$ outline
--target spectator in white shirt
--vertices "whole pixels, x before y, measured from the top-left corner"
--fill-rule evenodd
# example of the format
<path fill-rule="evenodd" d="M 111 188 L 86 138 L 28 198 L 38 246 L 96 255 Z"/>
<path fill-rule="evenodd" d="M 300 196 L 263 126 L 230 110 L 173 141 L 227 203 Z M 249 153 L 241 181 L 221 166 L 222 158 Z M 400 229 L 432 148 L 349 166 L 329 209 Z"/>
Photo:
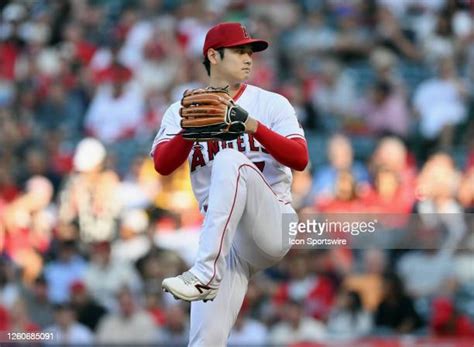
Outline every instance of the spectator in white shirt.
<path fill-rule="evenodd" d="M 119 313 L 111 313 L 103 317 L 99 323 L 96 342 L 100 344 L 116 344 L 118 343 L 127 345 L 138 344 L 144 344 L 151 343 L 155 333 L 155 324 L 151 315 L 140 307 L 138 305 L 131 291 L 126 287 L 122 287 L 116 296 L 119 306 Z"/>
<path fill-rule="evenodd" d="M 277 345 L 282 345 L 301 342 L 315 342 L 322 341 L 326 335 L 326 329 L 323 323 L 313 318 L 304 316 L 304 309 L 301 303 L 290 299 L 285 305 L 283 321 L 277 324 L 271 329 L 270 334 L 269 343 Z"/>
<path fill-rule="evenodd" d="M 87 327 L 77 322 L 73 308 L 69 303 L 57 305 L 55 309 L 55 324 L 45 329 L 44 331 L 53 335 L 52 339 L 45 341 L 47 344 L 70 345 L 92 345 L 93 341 L 93 334 Z"/>
<path fill-rule="evenodd" d="M 129 138 L 133 137 L 138 127 L 143 123 L 145 103 L 144 96 L 139 86 L 132 81 L 132 73 L 124 66 L 116 62 L 98 74 L 98 79 L 104 82 L 96 91 L 85 117 L 85 126 L 88 133 L 102 141 L 103 143 L 110 144 Z"/>
<path fill-rule="evenodd" d="M 448 148 L 452 143 L 454 134 L 453 130 L 455 126 L 461 123 L 466 118 L 467 112 L 466 103 L 464 99 L 467 95 L 467 90 L 462 81 L 458 78 L 454 62 L 452 58 L 442 58 L 439 63 L 438 77 L 422 82 L 415 91 L 414 100 L 414 107 L 420 117 L 420 130 L 421 134 L 425 139 L 435 141 L 439 139 L 441 145 Z"/>
<path fill-rule="evenodd" d="M 371 315 L 363 310 L 361 297 L 356 291 L 343 291 L 339 296 L 335 309 L 330 314 L 328 322 L 328 333 L 332 338 L 341 339 L 352 339 L 362 337 L 366 335 L 371 331 L 372 325 L 372 319 Z"/>
<path fill-rule="evenodd" d="M 122 212 L 120 223 L 120 239 L 114 241 L 112 245 L 112 258 L 121 261 L 127 261 L 132 263 L 144 256 L 150 250 L 152 242 L 148 236 L 146 235 L 149 224 L 149 217 L 143 209 L 130 209 Z"/>
<path fill-rule="evenodd" d="M 108 310 L 114 312 L 117 308 L 117 303 L 114 296 L 125 286 L 135 293 L 140 290 L 142 283 L 138 273 L 132 265 L 125 261 L 111 260 L 111 247 L 109 242 L 103 241 L 93 245 L 91 253 L 91 262 L 85 272 L 84 279 L 86 286 L 94 299 Z"/>
<path fill-rule="evenodd" d="M 248 306 L 244 300 L 243 306 L 237 318 L 233 328 L 229 336 L 228 342 L 229 346 L 263 346 L 267 344 L 268 330 L 266 326 L 257 320 L 253 319 L 248 316 Z"/>
<path fill-rule="evenodd" d="M 0 305 L 8 309 L 12 307 L 20 296 L 20 286 L 15 277 L 15 268 L 14 263 L 6 259 L 0 259 Z"/>
<path fill-rule="evenodd" d="M 318 111 L 322 112 L 323 116 L 327 116 L 332 117 L 338 120 L 353 116 L 353 106 L 356 100 L 356 95 L 355 84 L 352 78 L 344 72 L 341 66 L 334 60 L 327 60 L 322 65 L 321 70 L 321 74 L 318 86 L 312 96 L 312 100 Z"/>
<path fill-rule="evenodd" d="M 177 346 L 184 345 L 188 342 L 189 336 L 189 327 L 188 320 L 189 318 L 183 305 L 179 303 L 177 304 L 173 303 L 172 305 L 168 307 L 165 313 L 166 319 L 164 326 L 157 330 L 155 337 L 156 342 L 161 345 L 172 346 Z"/>
<path fill-rule="evenodd" d="M 83 258 L 79 254 L 74 241 L 62 241 L 58 246 L 56 258 L 47 264 L 44 269 L 44 274 L 48 284 L 48 294 L 49 300 L 53 303 L 61 303 L 66 302 L 69 298 L 69 287 L 74 281 L 82 279 L 85 270 L 87 265 Z"/>

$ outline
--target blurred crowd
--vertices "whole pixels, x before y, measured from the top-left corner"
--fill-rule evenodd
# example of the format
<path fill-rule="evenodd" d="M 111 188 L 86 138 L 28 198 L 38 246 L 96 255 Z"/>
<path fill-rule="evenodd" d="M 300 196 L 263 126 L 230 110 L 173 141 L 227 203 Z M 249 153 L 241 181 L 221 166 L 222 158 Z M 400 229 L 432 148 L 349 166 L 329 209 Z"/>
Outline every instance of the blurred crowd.
<path fill-rule="evenodd" d="M 240 345 L 361 338 L 367 336 L 474 336 L 474 50 L 474 6 L 469 0 L 176 0 L 15 0 L 0 3 L 0 331 L 54 332 L 59 343 L 161 343 L 165 345 L 185 343 L 188 332 L 189 306 L 165 295 L 159 290 L 162 278 L 187 270 L 195 255 L 202 218 L 191 190 L 187 165 L 168 177 L 156 175 L 148 153 L 166 107 L 180 98 L 184 89 L 205 85 L 206 75 L 202 62 L 202 44 L 207 30 L 219 21 L 239 21 L 247 25 L 249 32 L 272 43 L 267 51 L 255 55 L 251 84 L 281 93 L 291 101 L 306 132 L 312 164 L 303 172 L 295 172 L 293 186 L 294 207 L 302 214 L 343 212 L 417 214 L 430 216 L 421 227 L 428 234 L 434 223 L 444 225 L 445 239 L 441 247 L 428 247 L 424 250 L 376 249 L 328 249 L 292 250 L 279 265 L 253 278 L 229 342 Z M 443 223 L 443 215 L 454 213 L 462 217 L 455 223 Z"/>

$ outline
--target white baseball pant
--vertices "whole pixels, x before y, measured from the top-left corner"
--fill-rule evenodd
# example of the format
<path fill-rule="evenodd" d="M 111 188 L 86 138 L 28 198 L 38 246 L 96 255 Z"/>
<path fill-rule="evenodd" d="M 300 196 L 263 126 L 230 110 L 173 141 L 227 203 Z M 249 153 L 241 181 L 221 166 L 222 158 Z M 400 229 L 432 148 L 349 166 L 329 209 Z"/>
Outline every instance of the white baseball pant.
<path fill-rule="evenodd" d="M 297 221 L 297 216 L 290 204 L 280 200 L 272 190 L 257 167 L 244 154 L 232 149 L 224 149 L 216 155 L 213 164 L 208 202 L 208 207 L 200 237 L 196 262 L 190 270 L 202 283 L 219 287 L 216 298 L 211 302 L 196 301 L 191 303 L 191 322 L 189 346 L 198 347 L 216 347 L 225 346 L 229 334 L 241 307 L 246 292 L 249 279 L 254 273 L 275 264 L 288 252 L 290 245 L 283 240 L 283 214 L 287 214 L 292 221 Z"/>

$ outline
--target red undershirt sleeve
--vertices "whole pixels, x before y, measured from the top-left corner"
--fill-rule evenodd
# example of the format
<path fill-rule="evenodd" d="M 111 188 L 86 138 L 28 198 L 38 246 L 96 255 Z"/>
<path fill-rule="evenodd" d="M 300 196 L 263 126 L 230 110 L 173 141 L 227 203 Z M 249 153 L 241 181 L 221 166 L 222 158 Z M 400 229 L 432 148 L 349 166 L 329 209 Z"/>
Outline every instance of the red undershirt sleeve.
<path fill-rule="evenodd" d="M 309 162 L 307 145 L 305 140 L 301 138 L 288 138 L 273 131 L 261 123 L 259 121 L 257 129 L 254 135 L 255 139 L 259 141 L 265 148 L 278 162 L 295 170 L 299 171 L 303 171 Z"/>
<path fill-rule="evenodd" d="M 180 133 L 173 138 L 169 141 L 164 142 L 159 144 L 156 148 L 153 154 L 154 165 L 155 169 L 159 174 L 164 175 L 168 175 L 175 171 L 179 167 L 183 164 L 189 155 L 193 145 L 194 141 L 189 141 L 184 139 Z"/>
<path fill-rule="evenodd" d="M 305 140 L 298 138 L 287 138 L 271 130 L 259 122 L 257 130 L 254 136 L 277 161 L 284 165 L 296 170 L 300 171 L 304 170 L 308 163 L 308 152 Z M 185 140 L 179 133 L 171 140 L 158 145 L 153 154 L 154 166 L 156 171 L 162 175 L 169 175 L 186 161 L 194 142 Z"/>

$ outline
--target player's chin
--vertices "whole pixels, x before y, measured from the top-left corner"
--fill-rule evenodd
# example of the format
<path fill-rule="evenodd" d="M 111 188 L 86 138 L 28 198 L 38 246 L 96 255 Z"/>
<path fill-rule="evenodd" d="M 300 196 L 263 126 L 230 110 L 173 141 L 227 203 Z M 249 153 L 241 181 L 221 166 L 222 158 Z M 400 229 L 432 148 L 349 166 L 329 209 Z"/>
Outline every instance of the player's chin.
<path fill-rule="evenodd" d="M 247 80 L 250 76 L 250 70 L 242 70 L 242 71 L 239 77 L 240 77 L 242 81 L 243 81 Z"/>

